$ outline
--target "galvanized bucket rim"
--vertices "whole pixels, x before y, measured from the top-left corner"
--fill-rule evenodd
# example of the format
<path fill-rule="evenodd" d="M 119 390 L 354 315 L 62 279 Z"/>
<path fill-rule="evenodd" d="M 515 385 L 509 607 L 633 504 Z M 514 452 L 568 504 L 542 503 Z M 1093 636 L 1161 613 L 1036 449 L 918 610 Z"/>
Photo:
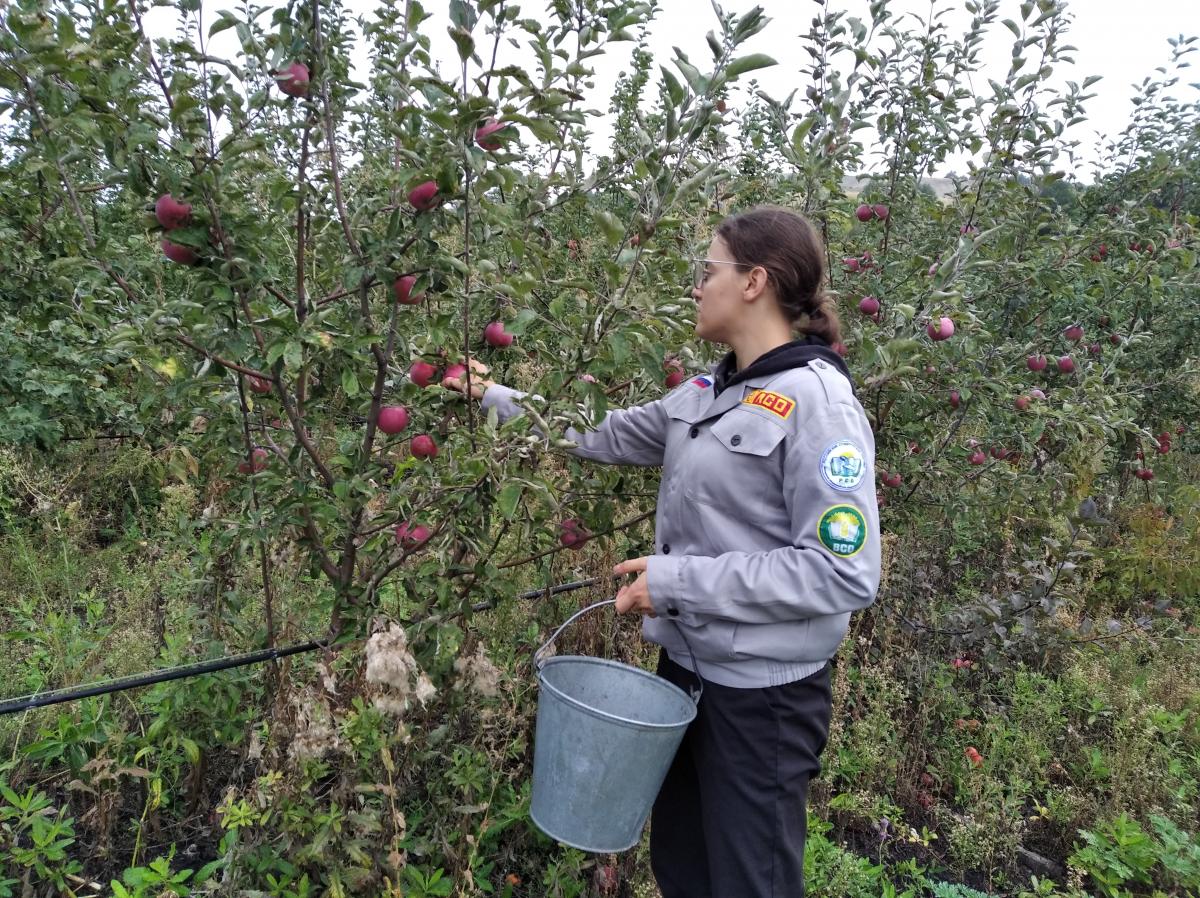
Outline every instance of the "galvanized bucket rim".
<path fill-rule="evenodd" d="M 678 686 L 655 674 L 638 667 L 607 659 L 578 655 L 554 656 L 543 661 L 537 672 L 539 685 L 567 704 L 596 718 L 650 730 L 674 730 L 688 725 L 694 720 L 697 713 L 697 707 L 692 698 Z M 584 663 L 604 666 L 635 674 L 649 682 L 653 682 L 666 691 L 677 693 L 690 713 L 685 719 L 674 722 L 663 723 L 635 720 L 592 707 L 564 692 L 544 678 L 543 671 L 548 666 L 562 662 Z"/>

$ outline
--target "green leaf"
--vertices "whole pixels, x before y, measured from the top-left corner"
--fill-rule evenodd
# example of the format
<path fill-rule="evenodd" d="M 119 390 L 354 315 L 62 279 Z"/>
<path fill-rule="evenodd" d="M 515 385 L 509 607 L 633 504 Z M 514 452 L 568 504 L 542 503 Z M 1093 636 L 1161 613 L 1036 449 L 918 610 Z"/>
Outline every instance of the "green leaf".
<path fill-rule="evenodd" d="M 359 392 L 359 385 L 358 380 L 353 370 L 347 368 L 342 371 L 341 376 L 341 381 L 342 387 L 347 397 L 355 397 Z"/>
<path fill-rule="evenodd" d="M 724 73 L 727 80 L 731 81 L 742 75 L 752 71 L 776 65 L 776 60 L 765 54 L 758 53 L 739 58 L 730 63 Z"/>
<path fill-rule="evenodd" d="M 664 66 L 660 66 L 668 95 L 673 105 L 678 105 L 682 103 L 686 95 L 686 90 L 670 70 Z"/>
<path fill-rule="evenodd" d="M 607 241 L 611 244 L 615 245 L 620 242 L 625 232 L 625 228 L 621 223 L 611 212 L 598 208 L 594 213 L 595 220 L 603 231 Z"/>
<path fill-rule="evenodd" d="M 518 481 L 513 481 L 506 484 L 500 491 L 497 501 L 499 511 L 506 520 L 512 520 L 515 515 L 518 504 L 524 489 L 524 484 Z"/>

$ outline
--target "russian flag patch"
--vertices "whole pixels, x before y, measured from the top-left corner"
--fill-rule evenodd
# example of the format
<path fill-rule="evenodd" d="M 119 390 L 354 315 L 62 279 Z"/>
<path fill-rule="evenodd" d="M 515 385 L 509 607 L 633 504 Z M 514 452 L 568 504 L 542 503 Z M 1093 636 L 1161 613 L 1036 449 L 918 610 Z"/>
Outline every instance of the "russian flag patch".
<path fill-rule="evenodd" d="M 707 376 L 698 376 L 691 381 L 691 383 L 698 386 L 703 389 L 711 386 L 712 382 L 711 378 Z"/>

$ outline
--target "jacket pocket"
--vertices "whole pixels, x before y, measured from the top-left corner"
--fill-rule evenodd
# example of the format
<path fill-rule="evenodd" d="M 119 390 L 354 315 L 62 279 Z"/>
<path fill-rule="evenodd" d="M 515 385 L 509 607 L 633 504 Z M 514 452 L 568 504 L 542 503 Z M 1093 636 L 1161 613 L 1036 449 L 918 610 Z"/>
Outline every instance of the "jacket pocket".
<path fill-rule="evenodd" d="M 784 428 L 752 412 L 736 409 L 725 414 L 711 426 L 711 432 L 696 455 L 690 456 L 695 462 L 695 473 L 687 480 L 686 493 L 694 501 L 713 506 L 734 517 L 747 514 L 757 516 L 763 513 L 768 502 L 772 506 L 779 506 L 783 468 L 780 458 L 780 447 L 785 435 Z"/>
<path fill-rule="evenodd" d="M 731 649 L 731 659 L 740 660 L 755 658 L 788 663 L 807 660 L 814 660 L 811 634 L 813 618 L 790 621 L 783 621 L 766 624 L 739 624 L 735 626 Z"/>

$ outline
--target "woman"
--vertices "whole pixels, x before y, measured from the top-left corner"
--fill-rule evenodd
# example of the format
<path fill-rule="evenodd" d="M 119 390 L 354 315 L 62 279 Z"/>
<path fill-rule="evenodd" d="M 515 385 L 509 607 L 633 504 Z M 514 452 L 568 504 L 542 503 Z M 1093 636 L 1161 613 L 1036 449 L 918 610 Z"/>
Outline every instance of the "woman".
<path fill-rule="evenodd" d="M 643 614 L 643 636 L 661 646 L 657 673 L 687 690 L 701 677 L 704 695 L 655 803 L 651 819 L 651 864 L 664 898 L 802 896 L 807 791 L 827 739 L 831 711 L 830 660 L 847 632 L 850 613 L 872 604 L 880 578 L 880 545 L 873 467 L 875 442 L 843 359 L 829 347 L 839 339 L 838 317 L 822 290 L 824 248 L 810 223 L 782 208 L 759 208 L 724 220 L 694 275 L 697 337 L 731 347 L 721 362 L 652 403 L 610 413 L 593 432 L 566 430 L 578 456 L 605 463 L 662 466 L 653 555 L 618 563 L 613 572 L 639 575 L 616 594 L 618 612 Z M 522 412 L 515 400 L 526 395 L 485 379 L 472 380 L 472 393 L 504 420 Z M 696 656 L 696 672 L 685 645 L 678 624 Z"/>

